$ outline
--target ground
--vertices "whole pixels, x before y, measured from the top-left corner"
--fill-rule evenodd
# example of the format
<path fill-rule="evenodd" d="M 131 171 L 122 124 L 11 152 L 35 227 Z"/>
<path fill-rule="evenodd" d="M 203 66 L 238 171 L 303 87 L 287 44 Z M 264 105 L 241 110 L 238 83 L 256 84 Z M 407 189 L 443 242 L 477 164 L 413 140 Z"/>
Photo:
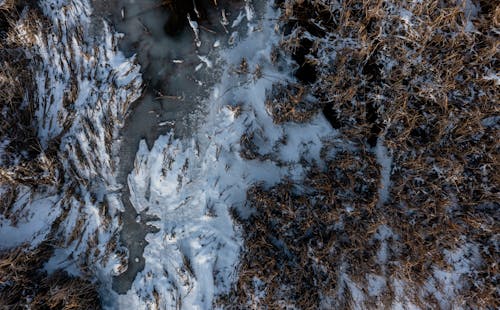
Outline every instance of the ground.
<path fill-rule="evenodd" d="M 81 308 L 193 309 L 220 308 L 321 308 L 354 309 L 388 308 L 495 309 L 499 307 L 499 175 L 500 128 L 498 54 L 500 4 L 493 1 L 280 0 L 275 2 L 243 1 L 232 16 L 215 6 L 214 22 L 202 17 L 203 12 L 168 1 L 159 2 L 159 9 L 190 11 L 183 25 L 193 37 L 192 47 L 207 77 L 214 64 L 220 71 L 208 90 L 189 136 L 167 131 L 149 146 L 142 140 L 127 178 L 120 176 L 120 133 L 150 78 L 136 58 L 124 56 L 118 49 L 118 35 L 106 21 L 100 30 L 87 0 L 33 2 L 0 0 L 0 107 L 0 306 L 14 307 Z M 134 258 L 119 237 L 129 221 L 125 219 L 131 207 L 156 229 L 146 233 L 142 263 L 125 295 L 112 290 L 112 277 L 124 274 Z M 217 53 L 203 54 L 211 23 L 228 32 L 228 44 Z M 166 22 L 167 34 L 182 31 Z M 121 196 L 125 185 L 131 195 Z"/>

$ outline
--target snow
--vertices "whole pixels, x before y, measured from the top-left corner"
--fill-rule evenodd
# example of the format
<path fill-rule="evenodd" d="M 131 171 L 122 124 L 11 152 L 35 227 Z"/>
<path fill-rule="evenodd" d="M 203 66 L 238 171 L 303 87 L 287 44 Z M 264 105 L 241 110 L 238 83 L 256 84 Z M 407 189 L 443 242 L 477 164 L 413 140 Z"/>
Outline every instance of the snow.
<path fill-rule="evenodd" d="M 240 12 L 238 16 L 233 22 L 231 26 L 231 28 L 234 28 L 239 26 L 243 20 L 243 19 L 245 16 L 246 15 L 242 12 Z"/>
<path fill-rule="evenodd" d="M 366 276 L 368 281 L 368 295 L 373 297 L 380 296 L 384 291 L 387 285 L 386 280 L 386 278 L 378 275 L 372 274 L 370 274 Z"/>
<path fill-rule="evenodd" d="M 245 7 L 246 17 L 248 21 L 250 21 L 254 18 L 255 12 L 252 4 L 252 0 L 245 0 Z"/>
<path fill-rule="evenodd" d="M 482 120 L 481 123 L 484 127 L 490 128 L 494 128 L 496 129 L 500 128 L 500 116 L 490 116 L 492 117 L 488 117 Z"/>
<path fill-rule="evenodd" d="M 463 6 L 464 14 L 466 18 L 466 24 L 464 28 L 465 33 L 466 32 L 472 32 L 479 33 L 479 32 L 475 27 L 472 20 L 476 18 L 480 10 L 479 4 L 475 5 L 471 0 L 458 0 L 456 4 L 462 4 Z"/>
<path fill-rule="evenodd" d="M 50 260 L 44 265 L 44 268 L 49 274 L 54 272 L 59 269 L 63 269 L 70 274 L 76 276 L 81 276 L 82 274 L 81 270 L 76 261 L 69 258 L 65 249 L 55 249 L 54 253 Z"/>
<path fill-rule="evenodd" d="M 406 26 L 411 27 L 412 25 L 412 24 L 411 20 L 413 16 L 412 12 L 409 11 L 403 8 L 400 8 L 400 18 L 405 22 Z"/>
<path fill-rule="evenodd" d="M 212 61 L 209 60 L 207 56 L 198 55 L 198 57 L 202 63 L 204 63 L 207 67 L 209 69 L 213 68 L 213 64 Z"/>
<path fill-rule="evenodd" d="M 379 226 L 375 235 L 374 236 L 374 240 L 380 241 L 380 246 L 377 253 L 377 261 L 382 265 L 388 264 L 387 263 L 389 259 L 389 248 L 387 242 L 390 238 L 398 239 L 397 238 L 397 237 L 389 227 L 385 225 L 380 225 L 382 226 Z"/>
<path fill-rule="evenodd" d="M 500 74 L 498 73 L 489 73 L 488 75 L 483 77 L 483 79 L 488 80 L 494 81 L 495 85 L 498 86 L 500 85 Z"/>
<path fill-rule="evenodd" d="M 4 139 L 6 140 L 0 141 L 0 165 L 2 164 L 6 155 L 5 148 L 9 145 L 10 141 L 8 139 Z"/>
<path fill-rule="evenodd" d="M 380 166 L 381 182 L 378 192 L 379 195 L 378 206 L 381 206 L 388 201 L 389 198 L 391 181 L 390 180 L 392 168 L 392 158 L 389 154 L 388 148 L 384 146 L 384 140 L 383 136 L 378 138 L 377 143 L 375 149 L 376 158 Z"/>
<path fill-rule="evenodd" d="M 48 227 L 50 227 L 54 220 L 60 215 L 61 211 L 59 208 L 54 208 L 58 201 L 58 196 L 42 197 L 31 197 L 26 187 L 19 195 L 20 197 L 16 202 L 13 208 L 19 216 L 18 221 L 14 224 L 11 220 L 3 218 L 0 214 L 0 250 L 4 250 L 26 244 L 28 244 L 30 248 L 34 248 L 40 244 L 46 237 L 49 232 Z"/>
<path fill-rule="evenodd" d="M 342 281 L 344 284 L 349 290 L 352 297 L 353 305 L 352 303 L 353 309 L 359 310 L 364 309 L 365 294 L 363 292 L 354 281 L 353 281 L 345 274 L 344 273 L 341 277 Z"/>
<path fill-rule="evenodd" d="M 446 263 L 450 264 L 451 268 L 445 269 L 434 268 L 434 272 L 433 277 L 427 280 L 426 285 L 427 293 L 434 295 L 439 303 L 441 308 L 448 308 L 456 306 L 455 301 L 458 291 L 462 289 L 463 285 L 462 277 L 466 277 L 470 276 L 472 272 L 481 262 L 481 258 L 478 246 L 473 244 L 465 244 L 461 247 L 452 251 L 448 250 L 444 250 Z"/>

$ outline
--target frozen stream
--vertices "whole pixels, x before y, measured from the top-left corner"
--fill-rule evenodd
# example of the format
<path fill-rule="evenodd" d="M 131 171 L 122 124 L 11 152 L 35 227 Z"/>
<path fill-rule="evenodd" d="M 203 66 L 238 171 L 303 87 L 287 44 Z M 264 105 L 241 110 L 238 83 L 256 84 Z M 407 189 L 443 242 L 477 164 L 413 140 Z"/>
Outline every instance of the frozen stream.
<path fill-rule="evenodd" d="M 240 23 L 245 3 L 234 1 L 219 1 L 215 8 L 212 1 L 197 1 L 196 10 L 190 10 L 189 14 L 193 20 L 199 15 L 199 44 L 196 43 L 194 31 L 189 25 L 187 17 L 170 16 L 158 0 L 93 0 L 93 6 L 95 17 L 103 17 L 113 24 L 115 29 L 125 35 L 119 48 L 128 56 L 136 55 L 141 65 L 145 87 L 142 98 L 133 105 L 122 133 L 118 181 L 123 184 L 127 184 L 127 177 L 134 167 L 134 160 L 141 140 L 146 139 L 149 149 L 159 136 L 173 130 L 177 137 L 184 138 L 190 136 L 197 126 L 197 115 L 201 115 L 204 109 L 201 103 L 208 93 L 211 85 L 217 81 L 220 74 L 223 60 L 217 58 L 218 50 L 229 46 L 237 32 L 245 33 L 245 23 Z M 142 214 L 138 214 L 130 202 L 129 186 L 123 186 L 122 195 L 125 211 L 122 215 L 123 227 L 120 238 L 129 251 L 128 269 L 113 280 L 113 289 L 119 293 L 124 294 L 129 290 L 138 272 L 144 269 L 145 263 L 143 252 L 146 245 L 145 236 L 156 229 L 146 223 L 154 219 L 146 215 L 147 210 Z M 95 25 L 97 32 L 100 25 L 97 21 Z M 225 23 L 223 16 L 226 16 L 229 23 Z"/>

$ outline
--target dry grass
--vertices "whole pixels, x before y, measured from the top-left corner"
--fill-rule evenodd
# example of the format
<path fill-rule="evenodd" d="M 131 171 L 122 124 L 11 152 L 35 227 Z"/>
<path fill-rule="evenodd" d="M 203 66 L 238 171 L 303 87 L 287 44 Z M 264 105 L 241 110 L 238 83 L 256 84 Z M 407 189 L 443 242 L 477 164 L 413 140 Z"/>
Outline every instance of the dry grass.
<path fill-rule="evenodd" d="M 16 5 L 17 0 L 2 0 L 4 1 L 0 2 L 0 11 L 10 11 L 14 10 L 14 9 Z"/>
<path fill-rule="evenodd" d="M 303 185 L 294 184 L 287 182 L 268 190 L 258 186 L 251 189 L 247 194 L 248 201 L 256 210 L 256 214 L 247 219 L 238 219 L 244 228 L 245 234 L 246 250 L 243 255 L 239 278 L 232 302 L 239 304 L 250 304 L 257 308 L 264 307 L 281 307 L 286 303 L 306 309 L 317 307 L 321 297 L 344 286 L 340 278 L 341 268 L 347 264 L 364 268 L 359 273 L 374 272 L 377 247 L 369 236 L 376 233 L 376 226 L 373 222 L 379 178 L 379 171 L 372 154 L 365 152 L 346 152 L 337 155 L 335 160 L 330 162 L 328 170 L 324 171 L 314 168 Z M 254 284 L 256 278 L 265 284 L 265 294 L 261 300 L 255 299 Z M 296 194 L 296 188 L 307 186 L 305 194 Z"/>
<path fill-rule="evenodd" d="M 277 84 L 273 86 L 273 89 L 267 95 L 266 107 L 268 111 L 272 116 L 275 123 L 279 124 L 290 121 L 301 122 L 308 122 L 313 116 L 317 114 L 317 102 L 308 93 L 308 89 L 300 84 L 291 84 L 285 85 L 281 84 Z"/>
<path fill-rule="evenodd" d="M 100 309 L 99 297 L 94 284 L 85 280 L 73 277 L 62 271 L 58 271 L 48 276 L 42 269 L 45 262 L 49 259 L 53 252 L 52 247 L 46 243 L 42 243 L 38 248 L 31 250 L 21 247 L 0 254 L 0 306 L 11 309 Z"/>
<path fill-rule="evenodd" d="M 318 308 L 322 300 L 332 298 L 335 308 L 351 308 L 354 301 L 349 293 L 347 275 L 368 297 L 367 280 L 370 273 L 408 284 L 406 296 L 422 307 L 446 307 L 423 286 L 434 278 L 435 268 L 453 271 L 453 264 L 446 259 L 446 253 L 470 244 L 478 247 L 480 258 L 463 276 L 461 289 L 455 288 L 455 298 L 446 302 L 467 307 L 493 309 L 499 307 L 498 275 L 500 219 L 499 204 L 500 125 L 499 84 L 485 77 L 498 73 L 498 36 L 500 9 L 499 2 L 479 1 L 480 9 L 476 17 L 469 18 L 463 1 L 425 1 L 421 2 L 364 0 L 332 1 L 288 1 L 279 3 L 283 9 L 282 24 L 285 35 L 282 46 L 298 64 L 296 78 L 318 100 L 307 107 L 307 115 L 322 112 L 332 125 L 358 151 L 341 151 L 323 172 L 311 166 L 311 172 L 301 186 L 285 183 L 267 190 L 257 186 L 248 193 L 249 202 L 257 212 L 249 219 L 240 219 L 245 231 L 246 249 L 243 255 L 239 281 L 227 302 L 272 308 L 294 305 L 300 308 Z M 375 158 L 373 147 L 382 142 L 392 153 L 390 199 L 382 204 L 377 194 L 380 183 L 380 167 Z M 302 113 L 293 113 L 297 100 L 279 95 L 268 100 L 267 107 L 277 123 L 308 120 Z M 391 305 L 397 296 L 394 286 L 388 282 L 382 293 L 365 299 L 364 306 Z M 392 232 L 391 237 L 383 242 L 378 237 L 386 227 Z M 387 250 L 387 261 L 380 261 L 377 254 L 383 245 Z"/>

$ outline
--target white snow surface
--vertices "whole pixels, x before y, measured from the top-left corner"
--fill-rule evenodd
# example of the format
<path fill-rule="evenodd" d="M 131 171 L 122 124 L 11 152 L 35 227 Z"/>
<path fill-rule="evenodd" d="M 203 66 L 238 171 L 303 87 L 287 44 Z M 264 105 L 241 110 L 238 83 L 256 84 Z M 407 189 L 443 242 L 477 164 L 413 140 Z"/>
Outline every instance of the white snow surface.
<path fill-rule="evenodd" d="M 45 238 L 50 231 L 47 229 L 60 214 L 62 210 L 52 207 L 59 198 L 56 196 L 43 197 L 31 196 L 28 188 L 20 188 L 19 198 L 15 203 L 11 211 L 16 214 L 15 218 L 19 220 L 13 223 L 11 219 L 7 219 L 0 215 L 0 235 L 1 239 L 0 246 L 0 250 L 4 250 L 24 244 L 31 248 L 36 248 Z M 0 195 L 4 194 L 0 191 Z"/>

